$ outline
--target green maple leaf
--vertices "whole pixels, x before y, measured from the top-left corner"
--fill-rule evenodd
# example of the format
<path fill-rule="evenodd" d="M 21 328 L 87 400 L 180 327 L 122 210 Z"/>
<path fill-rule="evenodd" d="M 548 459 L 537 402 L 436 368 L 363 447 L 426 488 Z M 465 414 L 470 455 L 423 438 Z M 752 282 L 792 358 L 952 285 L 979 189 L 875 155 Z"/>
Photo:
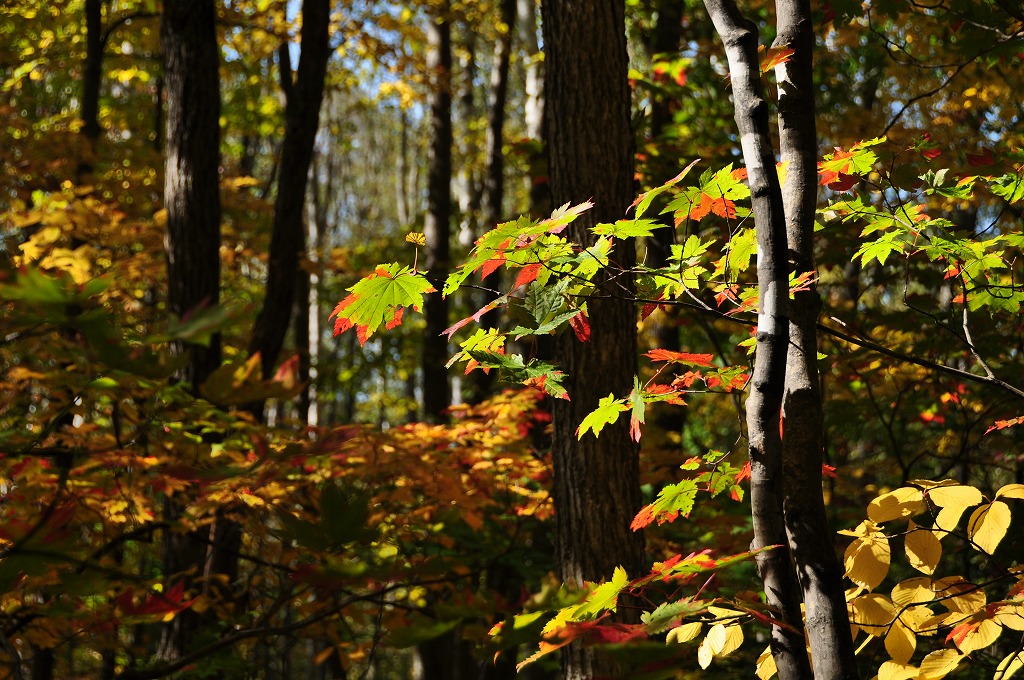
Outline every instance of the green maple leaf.
<path fill-rule="evenodd" d="M 616 399 L 612 393 L 601 399 L 597 408 L 585 417 L 577 429 L 576 433 L 579 440 L 589 430 L 593 432 L 596 438 L 605 426 L 615 422 L 622 411 L 629 410 L 624 399 Z"/>
<path fill-rule="evenodd" d="M 572 616 L 573 620 L 581 620 L 598 615 L 607 610 L 616 611 L 618 596 L 625 587 L 628 579 L 626 571 L 621 565 L 614 569 L 612 580 L 602 584 L 592 591 L 585 601 L 574 610 Z"/>
<path fill-rule="evenodd" d="M 334 332 L 335 336 L 355 326 L 361 346 L 383 324 L 389 329 L 401 324 L 404 307 L 411 307 L 417 311 L 422 308 L 424 294 L 434 292 L 435 289 L 423 274 L 397 263 L 378 266 L 373 273 L 365 277 L 349 288 L 350 295 L 338 304 L 330 316 L 337 316 Z"/>
<path fill-rule="evenodd" d="M 620 239 L 651 236 L 654 229 L 667 227 L 667 225 L 651 219 L 626 219 L 610 223 L 597 224 L 592 230 L 594 234 L 610 236 Z"/>

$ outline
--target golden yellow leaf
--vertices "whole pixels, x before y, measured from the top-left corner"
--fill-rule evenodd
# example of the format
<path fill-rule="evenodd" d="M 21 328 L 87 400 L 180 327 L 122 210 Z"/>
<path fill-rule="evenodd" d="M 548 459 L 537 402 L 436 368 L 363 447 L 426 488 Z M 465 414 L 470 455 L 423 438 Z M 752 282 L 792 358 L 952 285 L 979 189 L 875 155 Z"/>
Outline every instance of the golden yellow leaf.
<path fill-rule="evenodd" d="M 885 646 L 892 659 L 899 664 L 908 664 L 916 648 L 916 635 L 899 620 L 897 620 L 888 631 L 885 637 Z"/>
<path fill-rule="evenodd" d="M 908 628 L 918 635 L 934 635 L 937 630 L 933 621 L 934 618 L 932 610 L 927 607 L 923 606 L 911 606 L 900 613 L 900 619 Z"/>
<path fill-rule="evenodd" d="M 844 563 L 847 577 L 870 590 L 878 586 L 888 573 L 891 556 L 888 540 L 883 534 L 877 532 L 867 537 L 856 539 L 846 550 L 844 556 Z"/>
<path fill-rule="evenodd" d="M 965 657 L 955 649 L 944 649 L 931 652 L 921 662 L 919 680 L 936 680 L 945 676 L 953 670 L 960 662 Z"/>
<path fill-rule="evenodd" d="M 744 638 L 741 626 L 737 624 L 725 626 L 725 637 L 720 648 L 715 650 L 715 655 L 722 657 L 726 656 L 730 654 L 741 646 Z"/>
<path fill-rule="evenodd" d="M 918 675 L 919 670 L 915 667 L 890 661 L 886 661 L 879 667 L 877 676 L 878 680 L 910 680 Z"/>
<path fill-rule="evenodd" d="M 702 669 L 707 669 L 713 658 L 713 654 L 708 636 L 701 643 L 698 649 L 698 663 Z"/>
<path fill-rule="evenodd" d="M 1024 650 L 1020 650 L 1012 653 L 1003 659 L 998 666 L 992 680 L 1007 680 L 1019 671 L 1024 665 Z"/>
<path fill-rule="evenodd" d="M 1024 499 L 1024 484 L 1009 484 L 1000 488 L 996 494 L 996 498 L 1005 498 Z"/>
<path fill-rule="evenodd" d="M 411 232 L 405 236 L 405 241 L 420 246 L 426 246 L 426 241 L 425 234 L 420 232 Z"/>
<path fill-rule="evenodd" d="M 936 518 L 934 527 L 938 530 L 949 532 L 955 530 L 960 521 L 962 514 L 967 508 L 956 505 L 952 505 L 941 509 Z"/>
<path fill-rule="evenodd" d="M 768 680 L 777 674 L 777 667 L 769 646 L 759 656 L 756 663 L 756 675 L 761 680 Z"/>
<path fill-rule="evenodd" d="M 1024 606 L 1017 604 L 1010 604 L 1000 607 L 994 615 L 992 619 L 1004 627 L 1019 631 L 1024 631 Z"/>
<path fill-rule="evenodd" d="M 933 574 L 942 554 L 942 548 L 940 540 L 931 530 L 919 527 L 911 520 L 909 530 L 904 539 L 904 545 L 909 564 L 916 570 L 929 575 Z"/>
<path fill-rule="evenodd" d="M 902 609 L 914 604 L 924 604 L 934 600 L 934 593 L 932 589 L 932 580 L 925 577 L 918 577 L 905 580 L 896 585 L 891 592 L 891 598 L 894 605 L 897 609 Z"/>
<path fill-rule="evenodd" d="M 958 485 L 938 486 L 927 491 L 928 499 L 937 506 L 941 508 L 956 506 L 964 509 L 977 505 L 983 501 L 983 496 L 979 490 L 971 486 Z"/>
<path fill-rule="evenodd" d="M 977 546 L 981 550 L 988 554 L 993 554 L 1007 532 L 1011 517 L 1011 513 L 1007 504 L 998 500 L 974 510 L 968 524 L 968 536 Z"/>
<path fill-rule="evenodd" d="M 702 630 L 702 622 L 691 622 L 682 625 L 670 630 L 666 638 L 666 643 L 684 643 L 694 639 Z"/>
<path fill-rule="evenodd" d="M 853 621 L 862 628 L 870 635 L 877 637 L 883 635 L 886 629 L 893 621 L 895 617 L 893 605 L 889 598 L 884 595 L 876 593 L 869 593 L 855 598 L 851 603 Z"/>
<path fill-rule="evenodd" d="M 958 645 L 960 651 L 964 654 L 970 654 L 975 651 L 989 646 L 999 637 L 1003 629 L 1000 625 L 991 619 L 985 619 L 972 631 L 968 633 Z"/>
<path fill-rule="evenodd" d="M 974 614 L 982 610 L 986 606 L 987 598 L 983 590 L 960 576 L 950 576 L 935 581 L 933 588 L 936 596 L 947 609 L 954 612 Z"/>
<path fill-rule="evenodd" d="M 711 653 L 715 654 L 719 653 L 724 646 L 726 639 L 726 627 L 722 624 L 715 624 L 709 631 L 705 639 L 709 646 Z"/>
<path fill-rule="evenodd" d="M 898 518 L 914 516 L 925 509 L 921 490 L 913 487 L 902 487 L 875 498 L 869 505 L 867 512 L 869 519 L 878 524 Z"/>

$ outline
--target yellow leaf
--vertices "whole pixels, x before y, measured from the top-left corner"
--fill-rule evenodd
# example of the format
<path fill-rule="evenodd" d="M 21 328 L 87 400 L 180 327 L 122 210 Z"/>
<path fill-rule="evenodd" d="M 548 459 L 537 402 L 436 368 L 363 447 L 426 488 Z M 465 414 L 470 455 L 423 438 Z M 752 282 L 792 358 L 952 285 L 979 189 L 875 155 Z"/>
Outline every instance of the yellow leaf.
<path fill-rule="evenodd" d="M 937 506 L 941 508 L 952 507 L 960 507 L 962 511 L 979 504 L 984 500 L 980 491 L 974 487 L 963 485 L 951 485 L 949 486 L 938 486 L 927 491 L 928 499 Z"/>
<path fill-rule="evenodd" d="M 702 622 L 691 622 L 682 625 L 670 630 L 666 638 L 666 643 L 684 643 L 693 640 L 702 630 Z"/>
<path fill-rule="evenodd" d="M 965 614 L 975 614 L 984 609 L 987 603 L 987 598 L 984 591 L 960 576 L 953 576 L 937 580 L 933 586 L 936 596 L 948 610 Z"/>
<path fill-rule="evenodd" d="M 915 569 L 929 575 L 933 574 L 942 554 L 942 548 L 940 540 L 932 531 L 918 526 L 911 521 L 908 533 L 905 537 L 904 544 L 909 564 Z"/>
<path fill-rule="evenodd" d="M 1004 497 L 1007 498 L 1024 499 L 1024 484 L 1009 484 L 1000 488 L 996 494 L 996 498 Z"/>
<path fill-rule="evenodd" d="M 967 634 L 958 646 L 960 650 L 963 654 L 970 654 L 975 651 L 989 646 L 998 638 L 1004 628 L 991 619 L 986 619 L 979 624 L 977 628 Z"/>
<path fill-rule="evenodd" d="M 715 651 L 716 656 L 723 657 L 730 654 L 741 646 L 743 641 L 743 634 L 741 626 L 737 624 L 725 626 L 725 638 L 720 648 Z"/>
<path fill-rule="evenodd" d="M 878 680 L 909 680 L 917 677 L 919 670 L 915 667 L 897 663 L 893 661 L 885 661 L 879 668 L 877 676 Z"/>
<path fill-rule="evenodd" d="M 877 637 L 883 635 L 895 618 L 895 612 L 891 601 L 885 595 L 874 593 L 868 593 L 852 600 L 851 605 L 854 622 L 861 627 L 870 635 Z"/>
<path fill-rule="evenodd" d="M 965 656 L 953 649 L 943 649 L 932 652 L 925 656 L 921 662 L 919 680 L 936 680 L 945 676 L 953 670 Z"/>
<path fill-rule="evenodd" d="M 757 659 L 756 670 L 757 677 L 761 680 L 768 680 L 777 674 L 777 667 L 772 654 L 770 647 L 767 647 Z"/>
<path fill-rule="evenodd" d="M 1004 627 L 1019 631 L 1024 631 L 1024 605 L 1006 605 L 998 609 L 992 619 Z"/>
<path fill-rule="evenodd" d="M 891 592 L 891 598 L 894 605 L 897 609 L 904 609 L 913 604 L 924 604 L 934 600 L 934 594 L 931 579 L 924 577 L 918 577 L 905 580 L 896 585 Z"/>
<path fill-rule="evenodd" d="M 702 641 L 698 649 L 698 663 L 702 669 L 707 669 L 713 658 L 713 654 L 709 640 L 710 634 Z"/>
<path fill-rule="evenodd" d="M 847 577 L 870 590 L 878 586 L 888 573 L 891 557 L 888 539 L 879 531 L 869 536 L 855 540 L 846 550 L 844 556 L 844 563 Z"/>
<path fill-rule="evenodd" d="M 715 624 L 709 631 L 705 639 L 709 646 L 712 654 L 718 654 L 725 645 L 726 637 L 726 627 L 722 624 Z"/>
<path fill-rule="evenodd" d="M 1003 502 L 998 500 L 974 510 L 968 524 L 968 536 L 981 550 L 988 554 L 993 554 L 1007 532 L 1011 517 L 1010 508 Z"/>
<path fill-rule="evenodd" d="M 1024 650 L 1020 650 L 1012 653 L 1002 660 L 996 670 L 992 680 L 1007 680 L 1019 671 L 1024 665 Z"/>
<path fill-rule="evenodd" d="M 878 524 L 898 518 L 914 516 L 925 509 L 921 490 L 911 487 L 902 487 L 877 497 L 869 504 L 867 512 L 869 519 Z"/>
<path fill-rule="evenodd" d="M 418 232 L 411 232 L 405 236 L 405 241 L 420 246 L 426 246 L 426 241 L 425 234 Z"/>
<path fill-rule="evenodd" d="M 901 621 L 912 631 L 918 635 L 934 635 L 936 631 L 933 612 L 926 606 L 912 606 L 901 612 L 900 617 Z"/>
<path fill-rule="evenodd" d="M 906 627 L 901 621 L 897 620 L 891 627 L 885 637 L 885 647 L 894 661 L 900 664 L 908 664 L 916 648 L 916 637 L 913 632 Z"/>

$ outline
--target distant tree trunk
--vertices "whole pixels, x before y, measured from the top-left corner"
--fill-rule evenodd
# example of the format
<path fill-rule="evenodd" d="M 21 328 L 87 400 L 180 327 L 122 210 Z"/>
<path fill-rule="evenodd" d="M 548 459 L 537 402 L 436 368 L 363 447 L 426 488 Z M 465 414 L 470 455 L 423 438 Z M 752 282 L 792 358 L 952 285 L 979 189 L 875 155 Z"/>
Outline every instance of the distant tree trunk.
<path fill-rule="evenodd" d="M 103 46 L 102 29 L 102 0 L 86 0 L 84 8 L 86 24 L 86 54 L 83 66 L 81 112 L 83 123 L 81 132 L 87 141 L 86 155 L 78 166 L 79 181 L 83 181 L 83 177 L 92 171 L 97 142 L 102 132 L 98 119 L 99 105 L 99 96 L 102 79 Z"/>
<path fill-rule="evenodd" d="M 452 103 L 450 78 L 452 66 L 450 23 L 448 15 L 449 5 L 447 1 L 442 2 L 436 16 L 431 18 L 427 26 L 428 43 L 427 66 L 434 84 L 430 95 L 431 129 L 428 156 L 428 204 L 424 225 L 426 244 L 424 266 L 436 288 L 440 290 L 448 273 L 450 253 L 451 188 L 452 168 L 451 150 L 453 138 L 451 114 Z M 450 404 L 450 387 L 445 366 L 448 356 L 447 340 L 442 334 L 448 324 L 448 303 L 439 295 L 431 295 L 425 301 L 424 310 L 426 325 L 423 337 L 422 365 L 423 387 L 423 406 L 425 418 L 432 421 L 444 420 L 443 412 Z"/>
<path fill-rule="evenodd" d="M 822 494 L 823 406 L 818 374 L 816 325 L 822 301 L 812 283 L 809 289 L 796 293 L 788 303 L 790 324 L 783 413 L 784 425 L 783 452 L 785 515 L 789 541 L 803 593 L 807 634 L 817 680 L 853 680 L 858 677 L 841 569 L 835 551 Z M 787 166 L 786 184 L 782 187 L 786 224 L 788 254 L 799 272 L 815 271 L 813 240 L 817 194 L 817 147 L 813 71 L 814 37 L 809 0 L 777 0 L 777 47 L 789 47 L 796 51 L 789 61 L 775 68 L 779 94 L 779 132 L 781 159 Z"/>
<path fill-rule="evenodd" d="M 543 54 L 540 49 L 537 32 L 537 0 L 517 0 L 517 13 L 519 38 L 526 56 L 525 62 L 525 88 L 526 92 L 525 113 L 526 137 L 542 146 L 546 144 L 544 85 L 544 67 Z M 543 216 L 550 212 L 550 188 L 548 180 L 545 154 L 540 153 L 531 165 L 530 180 L 530 214 L 538 217 Z"/>
<path fill-rule="evenodd" d="M 477 74 L 477 34 L 469 25 L 464 32 L 464 42 L 461 46 L 461 91 L 458 97 L 458 114 L 463 130 L 459 144 L 463 161 L 458 172 L 455 191 L 461 220 L 459 240 L 471 244 L 476 235 L 482 196 L 479 169 L 476 160 L 478 156 L 478 141 L 472 133 L 472 129 L 479 114 L 477 102 L 475 83 Z"/>
<path fill-rule="evenodd" d="M 270 246 L 267 283 L 263 306 L 256 320 L 249 347 L 251 353 L 260 352 L 264 378 L 273 375 L 292 316 L 300 257 L 305 241 L 303 214 L 307 184 L 319 122 L 327 65 L 330 55 L 329 36 L 330 0 L 304 0 L 302 6 L 301 51 L 294 84 L 286 45 L 279 50 L 282 87 L 286 96 L 285 119 L 285 136 L 282 146 Z"/>
<path fill-rule="evenodd" d="M 167 143 L 164 201 L 167 216 L 168 306 L 173 315 L 183 316 L 203 305 L 216 305 L 219 300 L 220 261 L 219 130 L 220 103 L 219 86 L 219 49 L 216 41 L 214 3 L 210 0 L 167 0 L 161 30 L 165 61 L 164 76 L 167 95 Z M 220 335 L 214 335 L 208 347 L 193 345 L 188 348 L 189 360 L 181 377 L 195 390 L 221 362 Z"/>
<path fill-rule="evenodd" d="M 399 153 L 397 161 L 395 181 L 396 185 L 397 215 L 399 226 L 406 227 L 413 221 L 410 197 L 414 192 L 410 191 L 409 184 L 410 163 L 409 158 L 410 154 L 409 147 L 409 116 L 404 108 L 400 108 L 399 113 L 400 134 Z"/>
<path fill-rule="evenodd" d="M 623 397 L 631 391 L 636 361 L 636 313 L 630 298 L 629 281 L 599 282 L 609 298 L 595 297 L 588 301 L 591 335 L 588 343 L 580 343 L 572 332 L 556 339 L 556 358 L 568 378 L 566 384 L 572 401 L 554 400 L 553 468 L 556 517 L 556 562 L 561 580 L 577 585 L 610 577 L 615 567 L 622 565 L 630 576 L 638 576 L 644 565 L 642 534 L 631 531 L 629 525 L 641 505 L 637 445 L 631 440 L 626 419 L 604 429 L 599 438 L 588 436 L 577 442 L 575 431 L 582 420 L 609 392 Z M 553 203 L 580 202 L 593 197 L 597 206 L 570 225 L 567 238 L 586 247 L 595 241 L 589 229 L 596 223 L 620 219 L 633 197 L 633 138 L 630 122 L 630 93 L 627 82 L 627 58 L 623 3 L 582 0 L 549 0 L 543 4 L 549 166 Z M 581 679 L 611 674 L 611 670 L 598 663 L 590 650 L 574 644 L 563 657 L 564 678 Z M 634 265 L 634 246 L 631 240 L 618 245 L 613 256 L 624 270 Z"/>
<path fill-rule="evenodd" d="M 758 250 L 759 311 L 753 374 L 746 404 L 751 480 L 751 500 L 754 535 L 752 549 L 788 544 L 783 510 L 783 473 L 780 416 L 786 377 L 787 351 L 789 339 L 786 222 L 769 127 L 769 108 L 762 91 L 759 68 L 757 26 L 741 15 L 733 0 L 704 0 L 725 49 L 729 65 L 737 125 L 753 203 Z M 770 645 L 781 680 L 801 680 L 812 676 L 805 646 L 799 588 L 787 549 L 778 548 L 758 554 L 757 563 L 768 602 L 786 626 L 773 626 Z"/>
<path fill-rule="evenodd" d="M 166 157 L 164 202 L 167 214 L 168 306 L 171 313 L 182 316 L 202 305 L 216 305 L 219 299 L 220 247 L 219 149 L 220 134 L 219 53 L 215 30 L 215 7 L 212 0 L 166 0 L 161 28 L 167 101 Z M 205 561 L 207 544 L 197 532 L 181 533 L 165 531 L 163 573 L 169 583 L 185 571 L 201 567 Z M 158 657 L 168 661 L 182 657 L 192 642 L 199 616 L 187 609 L 163 627 Z M 188 352 L 188 360 L 180 377 L 195 391 L 221 362 L 220 337 L 215 334 L 207 347 L 194 345 L 176 350 Z M 168 521 L 173 521 L 182 513 L 179 501 L 167 499 L 164 510 Z"/>

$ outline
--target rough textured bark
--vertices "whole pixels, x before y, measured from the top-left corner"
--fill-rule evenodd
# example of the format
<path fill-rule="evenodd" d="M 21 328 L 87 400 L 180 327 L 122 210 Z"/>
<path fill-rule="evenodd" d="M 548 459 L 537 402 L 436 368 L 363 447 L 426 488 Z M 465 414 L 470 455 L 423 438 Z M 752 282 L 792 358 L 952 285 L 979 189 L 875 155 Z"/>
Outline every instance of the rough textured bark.
<path fill-rule="evenodd" d="M 789 323 L 786 313 L 788 286 L 785 216 L 769 129 L 769 108 L 760 83 L 757 26 L 743 17 L 732 0 L 704 0 L 725 49 L 731 78 L 737 124 L 753 202 L 758 248 L 759 315 L 753 375 L 746 404 L 751 478 L 751 499 L 754 535 L 752 549 L 788 544 L 783 511 L 782 442 L 779 425 L 785 383 Z M 756 559 L 768 601 L 792 630 L 774 625 L 770 645 L 782 680 L 812 677 L 803 634 L 799 587 L 791 565 L 789 550 L 783 547 L 762 552 Z"/>
<path fill-rule="evenodd" d="M 167 214 L 168 310 L 181 317 L 202 305 L 218 303 L 220 263 L 219 128 L 220 104 L 218 67 L 220 55 L 215 32 L 215 8 L 212 0 L 167 0 L 161 25 L 167 107 L 166 155 L 164 202 Z M 167 531 L 164 536 L 164 560 L 162 568 L 168 582 L 206 562 L 206 543 L 196 532 L 184 534 Z M 163 628 L 158 656 L 166 661 L 182 657 L 188 648 L 198 625 L 198 615 L 188 609 Z M 195 390 L 221 362 L 220 335 L 213 336 L 208 347 L 193 345 L 176 351 L 188 351 L 189 359 L 180 377 Z M 182 511 L 177 501 L 165 500 L 166 520 L 173 522 Z"/>
<path fill-rule="evenodd" d="M 167 99 L 166 162 L 164 195 L 164 205 L 167 213 L 168 307 L 173 314 L 183 316 L 200 306 L 217 304 L 219 299 L 220 257 L 219 132 L 220 103 L 218 70 L 220 57 L 215 32 L 215 10 L 212 0 L 169 0 L 165 5 L 161 31 L 165 61 L 164 76 Z M 193 345 L 188 348 L 189 359 L 182 378 L 196 389 L 219 364 L 221 356 L 219 335 L 215 335 L 207 348 Z"/>
<path fill-rule="evenodd" d="M 452 158 L 451 153 L 453 136 L 451 114 L 452 103 L 450 78 L 452 67 L 451 36 L 447 1 L 434 19 L 429 22 L 427 66 L 434 80 L 430 98 L 431 130 L 428 154 L 428 204 L 424 224 L 426 243 L 424 266 L 436 288 L 440 290 L 448 273 L 450 254 L 449 243 L 450 239 Z M 430 295 L 424 303 L 425 326 L 422 351 L 423 407 L 426 419 L 436 421 L 443 419 L 443 412 L 450 404 L 450 387 L 445 366 L 448 356 L 447 339 L 442 334 L 448 324 L 448 301 L 439 295 Z"/>
<path fill-rule="evenodd" d="M 789 302 L 790 333 L 783 412 L 784 423 L 783 460 L 785 479 L 785 516 L 791 550 L 803 592 L 806 627 L 816 679 L 853 680 L 858 674 L 840 568 L 829 528 L 822 494 L 823 406 L 818 375 L 816 325 L 821 303 L 814 286 L 798 293 Z M 790 47 L 796 51 L 790 60 L 776 68 L 779 97 L 779 132 L 781 160 L 788 164 L 786 182 L 782 194 L 785 211 L 788 252 L 798 271 L 814 271 L 813 233 L 817 193 L 817 149 L 813 73 L 814 38 L 809 0 L 777 0 L 777 47 Z"/>
<path fill-rule="evenodd" d="M 571 401 L 554 400 L 553 462 L 556 517 L 556 562 L 561 580 L 575 584 L 609 578 L 618 564 L 634 577 L 643 567 L 643 537 L 628 527 L 641 505 L 637 446 L 630 438 L 626 419 L 604 429 L 598 439 L 587 435 L 577 442 L 575 432 L 583 417 L 595 408 L 599 399 L 609 394 L 627 395 L 632 387 L 636 352 L 636 315 L 627 290 L 618 287 L 628 282 L 602 283 L 609 297 L 596 296 L 588 302 L 591 331 L 590 342 L 580 343 L 572 333 L 563 334 L 556 342 L 556 356 L 566 375 Z M 567 237 L 584 245 L 593 242 L 590 226 L 620 218 L 633 198 L 633 153 L 623 2 L 594 3 L 587 0 L 551 0 L 543 4 L 549 166 L 554 204 L 595 199 L 596 207 L 571 224 Z M 563 677 L 577 679 L 611 675 L 588 650 L 573 644 L 563 658 Z M 631 266 L 635 257 L 631 241 L 617 246 L 615 256 L 623 269 Z"/>
<path fill-rule="evenodd" d="M 327 63 L 331 53 L 329 39 L 330 0 L 304 0 L 302 7 L 301 52 L 293 84 L 286 48 L 281 51 L 281 78 L 286 97 L 285 120 L 285 135 L 282 147 L 271 239 L 266 290 L 263 306 L 254 326 L 250 347 L 251 352 L 260 352 L 264 377 L 269 377 L 273 374 L 292 316 L 300 258 L 305 239 L 303 216 L 307 183 L 319 121 Z"/>

